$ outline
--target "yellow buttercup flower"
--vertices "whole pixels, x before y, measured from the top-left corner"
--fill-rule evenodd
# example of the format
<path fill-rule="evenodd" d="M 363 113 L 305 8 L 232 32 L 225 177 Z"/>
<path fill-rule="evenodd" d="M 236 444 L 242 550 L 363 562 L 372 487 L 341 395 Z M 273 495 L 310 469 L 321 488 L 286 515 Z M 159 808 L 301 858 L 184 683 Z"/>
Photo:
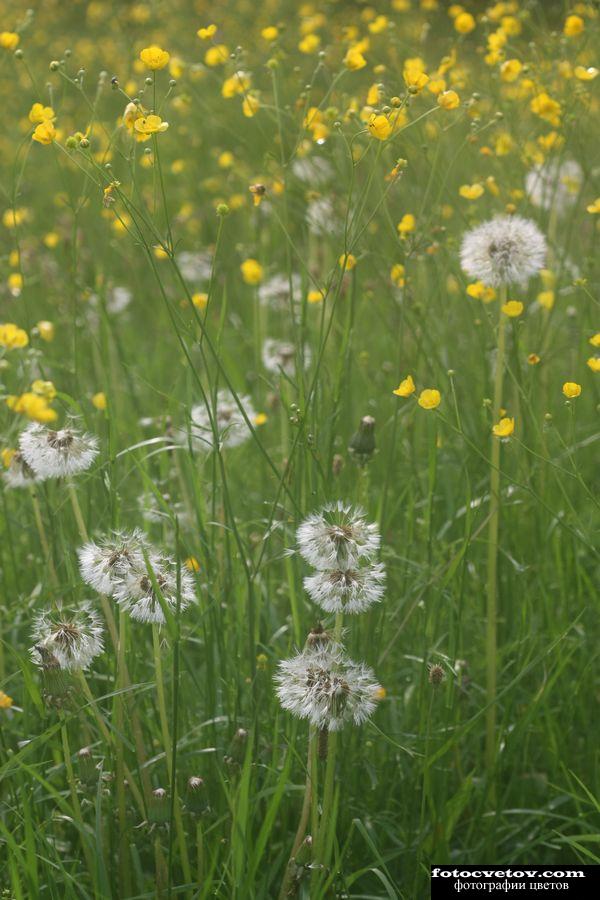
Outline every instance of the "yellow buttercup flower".
<path fill-rule="evenodd" d="M 229 50 L 227 46 L 223 44 L 211 46 L 206 52 L 204 58 L 205 64 L 210 67 L 214 67 L 225 64 L 229 58 Z"/>
<path fill-rule="evenodd" d="M 529 365 L 538 365 L 541 360 L 538 354 L 534 353 L 530 353 L 527 358 L 527 361 Z"/>
<path fill-rule="evenodd" d="M 234 75 L 226 79 L 222 86 L 221 93 L 224 98 L 229 99 L 239 94 L 242 94 L 247 92 L 251 86 L 251 78 L 249 74 L 244 72 L 239 71 L 234 73 Z"/>
<path fill-rule="evenodd" d="M 6 397 L 6 404 L 13 412 L 26 415 L 31 420 L 46 424 L 55 421 L 58 417 L 56 411 L 50 407 L 48 399 L 31 391 L 18 396 L 13 395 Z"/>
<path fill-rule="evenodd" d="M 356 257 L 353 254 L 349 253 L 347 254 L 343 254 L 339 257 L 338 262 L 340 268 L 350 271 L 356 267 L 357 261 Z"/>
<path fill-rule="evenodd" d="M 191 572 L 198 572 L 200 569 L 200 564 L 196 557 L 191 556 L 186 559 L 184 564 L 186 568 Z"/>
<path fill-rule="evenodd" d="M 600 332 L 594 335 L 589 339 L 589 343 L 594 347 L 600 347 Z"/>
<path fill-rule="evenodd" d="M 523 64 L 517 59 L 509 59 L 504 61 L 500 67 L 500 75 L 502 80 L 508 83 L 511 83 L 517 80 L 523 68 Z"/>
<path fill-rule="evenodd" d="M 531 99 L 530 108 L 532 112 L 544 120 L 556 127 L 560 124 L 561 107 L 559 103 L 551 97 L 545 92 L 541 92 Z"/>
<path fill-rule="evenodd" d="M 476 281 L 476 282 L 469 284 L 466 289 L 467 294 L 475 299 L 478 299 L 485 303 L 489 303 L 496 299 L 496 292 L 494 288 L 487 286 L 482 281 Z"/>
<path fill-rule="evenodd" d="M 600 357 L 589 357 L 586 362 L 587 366 L 595 373 L 600 372 Z"/>
<path fill-rule="evenodd" d="M 540 306 L 546 310 L 550 310 L 553 308 L 555 301 L 555 295 L 553 290 L 544 290 L 546 291 L 539 292 L 537 296 L 537 300 Z"/>
<path fill-rule="evenodd" d="M 14 32 L 10 32 L 4 31 L 0 33 L 0 48 L 10 50 L 16 49 L 20 41 L 20 36 Z"/>
<path fill-rule="evenodd" d="M 412 93 L 419 93 L 429 81 L 429 77 L 425 72 L 414 66 L 410 66 L 404 68 L 403 76 L 407 89 Z"/>
<path fill-rule="evenodd" d="M 251 285 L 257 285 L 262 281 L 263 275 L 263 268 L 257 260 L 253 258 L 248 258 L 240 266 L 242 277 L 245 283 Z"/>
<path fill-rule="evenodd" d="M 355 46 L 349 48 L 343 60 L 345 67 L 351 71 L 357 71 L 363 68 L 367 65 L 367 61 L 364 56 L 359 47 Z"/>
<path fill-rule="evenodd" d="M 210 24 L 209 26 L 198 29 L 197 34 L 198 37 L 203 40 L 207 40 L 211 38 L 216 34 L 217 30 L 217 26 L 214 24 Z"/>
<path fill-rule="evenodd" d="M 399 263 L 393 265 L 390 271 L 390 276 L 392 283 L 399 287 L 403 287 L 405 284 L 405 266 Z"/>
<path fill-rule="evenodd" d="M 32 106 L 29 112 L 28 117 L 30 122 L 36 124 L 49 120 L 53 120 L 55 117 L 55 113 L 52 107 L 42 105 L 42 103 L 36 102 Z"/>
<path fill-rule="evenodd" d="M 142 116 L 135 119 L 134 126 L 135 131 L 143 135 L 149 135 L 163 133 L 168 129 L 169 125 L 167 122 L 163 122 L 159 115 L 150 114 L 147 116 Z"/>
<path fill-rule="evenodd" d="M 577 383 L 573 382 L 565 382 L 562 387 L 562 392 L 565 397 L 571 399 L 579 397 L 582 391 L 581 385 Z"/>
<path fill-rule="evenodd" d="M 592 67 L 576 66 L 573 73 L 575 77 L 579 80 L 584 81 L 592 81 L 598 76 L 599 72 L 598 68 Z"/>
<path fill-rule="evenodd" d="M 310 32 L 309 34 L 305 35 L 298 45 L 298 49 L 305 54 L 314 54 L 319 48 L 321 43 L 321 39 L 319 35 Z"/>
<path fill-rule="evenodd" d="M 42 320 L 37 323 L 36 327 L 38 331 L 39 335 L 41 339 L 47 342 L 51 342 L 54 338 L 55 334 L 55 328 L 53 323 L 46 320 Z"/>
<path fill-rule="evenodd" d="M 324 297 L 323 293 L 319 290 L 310 290 L 307 295 L 307 302 L 311 304 L 319 303 L 323 301 Z"/>
<path fill-rule="evenodd" d="M 27 346 L 29 342 L 29 338 L 27 332 L 13 323 L 0 324 L 0 346 L 4 347 L 9 350 L 16 349 L 21 349 Z"/>
<path fill-rule="evenodd" d="M 416 226 L 416 219 L 414 215 L 410 213 L 406 213 L 398 224 L 397 229 L 400 237 L 402 238 L 415 230 Z"/>
<path fill-rule="evenodd" d="M 278 36 L 279 32 L 277 26 L 267 26 L 261 30 L 261 35 L 264 40 L 271 42 L 276 40 Z"/>
<path fill-rule="evenodd" d="M 208 304 L 208 294 L 204 292 L 197 292 L 192 295 L 191 299 L 194 306 L 195 307 L 200 310 L 204 310 Z"/>
<path fill-rule="evenodd" d="M 600 197 L 599 197 L 586 207 L 588 213 L 595 215 L 600 214 Z"/>
<path fill-rule="evenodd" d="M 107 409 L 107 400 L 106 396 L 104 392 L 101 391 L 96 393 L 92 396 L 91 401 L 93 406 L 100 411 L 103 411 Z"/>
<path fill-rule="evenodd" d="M 462 185 L 459 189 L 459 195 L 464 198 L 470 200 L 476 200 L 482 196 L 484 192 L 484 187 L 479 183 L 475 183 L 470 185 Z"/>
<path fill-rule="evenodd" d="M 370 134 L 375 138 L 382 141 L 387 139 L 392 131 L 392 126 L 388 118 L 382 114 L 372 114 L 367 124 Z"/>
<path fill-rule="evenodd" d="M 268 420 L 268 416 L 263 412 L 258 412 L 254 418 L 254 424 L 259 427 L 265 424 Z"/>
<path fill-rule="evenodd" d="M 152 70 L 159 70 L 165 68 L 169 62 L 170 54 L 155 44 L 143 49 L 140 53 L 139 57 L 146 67 Z"/>
<path fill-rule="evenodd" d="M 440 93 L 437 98 L 437 102 L 439 106 L 446 110 L 453 110 L 459 107 L 460 103 L 459 95 L 454 90 L 445 90 Z"/>
<path fill-rule="evenodd" d="M 244 99 L 242 105 L 242 109 L 244 116 L 249 118 L 254 116 L 258 111 L 260 107 L 260 102 L 256 96 L 249 94 L 247 94 Z"/>
<path fill-rule="evenodd" d="M 564 24 L 563 32 L 565 36 L 571 37 L 580 35 L 585 30 L 585 22 L 579 15 L 568 15 Z"/>
<path fill-rule="evenodd" d="M 513 434 L 515 426 L 515 422 L 514 418 L 502 417 L 499 422 L 492 427 L 492 431 L 495 436 L 501 438 L 506 438 Z"/>
<path fill-rule="evenodd" d="M 423 409 L 430 410 L 437 408 L 441 401 L 441 395 L 438 389 L 425 389 L 419 394 L 418 403 Z"/>
<path fill-rule="evenodd" d="M 513 300 L 509 300 L 507 303 L 503 304 L 501 308 L 503 313 L 509 317 L 516 317 L 520 316 L 523 312 L 524 308 L 524 304 L 520 301 Z"/>
<path fill-rule="evenodd" d="M 51 120 L 42 120 L 36 127 L 32 135 L 33 140 L 43 145 L 50 145 L 56 139 L 56 130 Z"/>
<path fill-rule="evenodd" d="M 416 389 L 414 381 L 411 375 L 408 376 L 402 380 L 397 388 L 392 393 L 401 397 L 406 398 L 413 394 Z"/>
<path fill-rule="evenodd" d="M 460 34 L 468 34 L 476 28 L 476 22 L 473 16 L 467 12 L 461 12 L 454 20 L 454 29 Z"/>
<path fill-rule="evenodd" d="M 45 381 L 41 379 L 37 379 L 32 382 L 31 388 L 32 392 L 49 400 L 55 399 L 57 393 L 56 389 L 52 381 Z"/>
<path fill-rule="evenodd" d="M 10 709 L 13 704 L 13 699 L 8 695 L 4 691 L 0 690 L 0 709 Z"/>
<path fill-rule="evenodd" d="M 7 448 L 3 448 L 0 452 L 0 458 L 4 467 L 5 468 L 9 468 L 12 461 L 17 451 L 15 449 Z"/>

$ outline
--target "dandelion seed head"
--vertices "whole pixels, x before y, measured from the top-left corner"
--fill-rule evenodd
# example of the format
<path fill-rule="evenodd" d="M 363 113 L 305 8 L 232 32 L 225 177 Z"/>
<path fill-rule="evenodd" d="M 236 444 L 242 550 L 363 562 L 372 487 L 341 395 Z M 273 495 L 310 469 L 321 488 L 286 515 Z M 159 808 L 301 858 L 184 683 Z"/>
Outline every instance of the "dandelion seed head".
<path fill-rule="evenodd" d="M 223 447 L 235 447 L 241 445 L 249 438 L 251 433 L 247 423 L 232 393 L 223 389 L 218 392 L 215 408 L 210 415 L 205 406 L 201 405 L 194 406 L 191 411 L 191 437 L 198 448 L 206 450 L 214 448 L 214 436 L 211 415 L 217 432 L 219 445 Z M 239 401 L 249 421 L 253 422 L 256 416 L 250 397 L 243 395 L 239 395 Z"/>
<path fill-rule="evenodd" d="M 563 213 L 576 202 L 583 179 L 583 173 L 580 165 L 575 160 L 566 160 L 562 162 L 552 160 L 541 165 L 537 165 L 528 172 L 525 179 L 526 192 L 532 204 L 538 208 L 545 210 L 555 209 L 559 213 Z"/>
<path fill-rule="evenodd" d="M 19 445 L 24 461 L 29 465 L 39 480 L 70 476 L 87 470 L 98 454 L 98 439 L 94 436 L 80 432 L 69 426 L 56 430 L 50 429 L 39 423 L 34 422 L 19 435 Z"/>
<path fill-rule="evenodd" d="M 294 376 L 296 369 L 296 346 L 292 343 L 269 338 L 264 341 L 262 349 L 262 361 L 266 370 L 275 374 L 279 374 L 282 372 L 289 377 Z M 306 368 L 309 365 L 311 356 L 309 347 L 305 346 L 303 350 L 303 361 Z"/>
<path fill-rule="evenodd" d="M 16 450 L 12 455 L 7 468 L 1 475 L 8 488 L 14 488 L 27 487 L 40 480 L 32 468 L 26 461 L 22 453 Z"/>
<path fill-rule="evenodd" d="M 367 522 L 363 511 L 340 501 L 325 506 L 320 512 L 311 514 L 297 529 L 297 540 L 299 552 L 308 563 L 318 569 L 339 569 L 344 570 L 356 566 L 359 561 L 370 560 L 376 553 L 380 544 L 380 535 L 376 524 Z"/>
<path fill-rule="evenodd" d="M 304 579 L 304 586 L 311 599 L 326 612 L 345 612 L 351 614 L 357 614 L 365 611 L 371 606 L 381 600 L 385 587 L 385 569 L 381 562 L 360 567 L 352 567 L 345 569 L 330 569 L 320 570 Z"/>
<path fill-rule="evenodd" d="M 91 541 L 87 543 L 78 550 L 81 577 L 88 584 L 101 594 L 112 595 L 119 579 L 123 577 L 127 572 L 142 568 L 144 564 L 143 548 L 146 544 L 144 536 L 141 530 L 137 529 L 130 533 L 124 532 L 117 532 L 112 536 L 104 539 L 97 543 Z"/>
<path fill-rule="evenodd" d="M 113 595 L 118 604 L 128 613 L 133 620 L 148 623 L 162 624 L 166 621 L 159 597 L 159 593 L 163 602 L 172 612 L 176 611 L 178 604 L 178 575 L 176 565 L 172 558 L 153 552 L 147 556 L 148 562 L 130 569 L 116 576 Z M 194 579 L 190 572 L 182 568 L 179 574 L 179 607 L 182 611 L 195 601 Z"/>
<path fill-rule="evenodd" d="M 103 630 L 100 618 L 89 603 L 84 603 L 76 610 L 46 611 L 39 613 L 35 620 L 32 635 L 34 645 L 30 650 L 33 661 L 42 668 L 58 668 L 71 671 L 87 669 L 94 658 L 103 652 Z"/>
<path fill-rule="evenodd" d="M 489 286 L 498 286 L 504 284 L 523 284 L 543 267 L 546 254 L 546 240 L 536 224 L 531 220 L 518 216 L 499 216 L 478 226 L 466 233 L 463 239 L 460 255 L 462 268 L 470 277 L 480 280 Z"/>
<path fill-rule="evenodd" d="M 346 657 L 338 644 L 307 649 L 290 659 L 280 662 L 275 677 L 276 691 L 282 707 L 300 718 L 307 719 L 317 728 L 339 731 L 348 721 L 358 725 L 370 717 L 376 706 L 380 688 L 371 669 L 363 664 L 358 664 Z"/>

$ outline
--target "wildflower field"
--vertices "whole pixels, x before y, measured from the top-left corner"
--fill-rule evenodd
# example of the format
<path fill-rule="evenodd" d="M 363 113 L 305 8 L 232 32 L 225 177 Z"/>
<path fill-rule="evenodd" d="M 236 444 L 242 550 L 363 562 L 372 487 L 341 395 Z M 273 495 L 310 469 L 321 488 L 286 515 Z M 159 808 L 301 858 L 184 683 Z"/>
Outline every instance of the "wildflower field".
<path fill-rule="evenodd" d="M 598 143 L 600 9 L 594 2 L 390 0 L 321 2 L 168 0 L 0 2 L 0 79 L 4 107 L 0 146 L 0 889 L 11 900 L 46 898 L 427 898 L 432 864 L 600 864 L 598 621 L 598 493 L 600 161 Z"/>

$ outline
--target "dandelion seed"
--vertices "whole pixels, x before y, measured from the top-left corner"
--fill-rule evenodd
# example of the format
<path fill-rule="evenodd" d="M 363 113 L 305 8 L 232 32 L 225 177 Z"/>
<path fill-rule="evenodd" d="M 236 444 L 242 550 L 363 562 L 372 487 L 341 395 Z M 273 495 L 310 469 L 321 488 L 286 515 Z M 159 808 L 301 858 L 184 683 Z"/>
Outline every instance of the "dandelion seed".
<path fill-rule="evenodd" d="M 95 436 L 79 432 L 70 427 L 57 430 L 52 430 L 39 423 L 33 423 L 19 435 L 19 445 L 24 460 L 34 471 L 38 479 L 43 479 L 65 477 L 85 471 L 89 468 L 98 454 L 98 440 Z"/>
<path fill-rule="evenodd" d="M 88 603 L 84 603 L 76 610 L 63 610 L 57 612 L 43 611 L 36 617 L 32 633 L 34 645 L 31 649 L 31 655 L 34 662 L 42 668 L 55 668 L 71 671 L 83 670 L 89 666 L 95 657 L 103 652 L 103 630 L 100 618 Z"/>
<path fill-rule="evenodd" d="M 326 612 L 346 612 L 350 614 L 362 613 L 374 604 L 380 601 L 384 593 L 385 585 L 385 568 L 380 562 L 368 565 L 343 569 L 330 569 L 318 571 L 313 575 L 304 578 L 304 587 L 312 600 Z"/>
<path fill-rule="evenodd" d="M 357 664 L 345 656 L 340 646 L 330 645 L 306 650 L 291 659 L 280 662 L 274 679 L 277 686 L 276 691 L 282 707 L 302 719 L 308 719 L 316 728 L 339 732 L 348 721 L 358 725 L 370 717 L 376 707 L 380 688 L 371 669 L 363 664 Z"/>
<path fill-rule="evenodd" d="M 143 548 L 147 546 L 142 530 L 137 529 L 130 533 L 124 532 L 117 532 L 110 538 L 106 538 L 98 544 L 92 541 L 88 542 L 78 550 L 80 571 L 82 579 L 99 593 L 103 594 L 112 595 L 118 584 L 118 579 L 130 572 L 144 567 Z"/>
<path fill-rule="evenodd" d="M 478 226 L 464 235 L 460 256 L 462 268 L 470 276 L 494 287 L 511 283 L 523 284 L 543 267 L 546 253 L 546 240 L 534 222 L 518 216 L 499 216 Z"/>
<path fill-rule="evenodd" d="M 367 522 L 363 511 L 341 501 L 337 501 L 324 507 L 323 511 L 310 515 L 297 529 L 297 539 L 299 551 L 303 558 L 317 569 L 348 569 L 356 565 L 360 560 L 368 561 L 377 553 L 380 543 L 380 535 L 376 524 Z"/>

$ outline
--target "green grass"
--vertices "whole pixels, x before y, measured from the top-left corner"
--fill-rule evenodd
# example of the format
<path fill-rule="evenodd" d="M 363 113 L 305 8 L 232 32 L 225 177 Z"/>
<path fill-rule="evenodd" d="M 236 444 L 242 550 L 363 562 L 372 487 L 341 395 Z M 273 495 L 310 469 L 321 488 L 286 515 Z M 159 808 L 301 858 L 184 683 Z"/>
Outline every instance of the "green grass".
<path fill-rule="evenodd" d="M 0 79 L 8 99 L 0 145 L 2 208 L 28 211 L 17 227 L 3 227 L 1 322 L 14 322 L 29 332 L 29 346 L 2 355 L 2 396 L 23 394 L 37 377 L 54 382 L 60 423 L 71 413 L 100 438 L 101 453 L 91 470 L 73 480 L 76 502 L 62 481 L 0 492 L 0 687 L 14 702 L 0 713 L 0 886 L 14 898 L 278 897 L 301 817 L 309 751 L 309 727 L 279 708 L 272 680 L 278 661 L 291 655 L 318 622 L 335 627 L 302 590 L 308 569 L 293 549 L 297 524 L 309 513 L 337 498 L 362 505 L 380 528 L 388 582 L 383 603 L 344 622 L 347 652 L 371 665 L 387 693 L 369 724 L 330 737 L 329 764 L 312 751 L 313 792 L 305 812 L 315 851 L 302 847 L 296 896 L 419 899 L 428 895 L 429 864 L 600 863 L 597 700 L 598 616 L 597 376 L 585 365 L 598 324 L 598 227 L 586 208 L 599 194 L 596 155 L 597 83 L 559 77 L 558 61 L 593 65 L 598 21 L 590 17 L 578 39 L 561 39 L 564 4 L 531 3 L 507 54 L 529 64 L 535 83 L 562 102 L 561 145 L 549 158 L 578 160 L 583 176 L 575 202 L 559 221 L 517 194 L 531 165 L 531 142 L 551 130 L 478 54 L 492 25 L 459 39 L 445 10 L 401 13 L 379 4 L 397 27 L 372 39 L 366 70 L 346 72 L 341 27 L 354 22 L 367 34 L 359 3 L 314 4 L 328 19 L 319 27 L 325 59 L 300 53 L 296 4 L 269 3 L 260 13 L 238 0 L 211 11 L 207 4 L 147 4 L 147 22 L 127 4 L 39 5 L 20 38 L 24 59 L 0 50 Z M 523 316 L 507 320 L 503 405 L 516 420 L 515 435 L 491 450 L 498 307 L 468 297 L 457 254 L 464 230 L 504 210 L 512 202 L 548 236 L 556 302 L 551 312 L 538 307 L 539 277 L 508 295 L 525 303 Z M 76 551 L 86 537 L 137 526 L 181 564 L 195 556 L 198 605 L 170 616 L 162 629 L 132 621 L 110 600 L 102 605 L 80 579 Z M 114 619 L 114 638 L 84 678 L 68 678 L 69 700 L 59 709 L 45 701 L 46 679 L 29 656 L 31 621 L 40 609 L 86 599 Z M 409 101 L 407 126 L 385 143 L 370 139 L 360 118 L 346 115 L 354 97 L 359 111 L 373 82 L 385 84 L 381 105 L 404 94 L 402 60 L 422 54 L 431 73 L 454 46 L 465 71 L 456 81 L 462 107 L 445 113 L 428 91 Z M 205 454 L 185 439 L 191 407 L 213 399 L 226 386 L 268 417 L 241 447 Z M 491 469 L 498 449 L 500 472 L 495 703 L 489 682 L 490 631 L 486 608 Z M 293 304 L 264 305 L 239 272 L 243 259 L 256 258 L 269 276 L 300 277 Z M 170 122 L 168 132 L 135 145 L 118 122 L 128 98 L 140 100 Z M 148 86 L 134 64 L 140 49 L 156 41 L 184 62 L 175 87 L 163 69 Z M 218 15 L 218 41 L 243 48 L 239 59 L 215 70 L 201 65 L 206 48 L 194 32 Z M 239 68 L 250 71 L 262 105 L 255 117 L 243 117 L 240 98 L 222 99 L 221 82 Z M 55 107 L 60 134 L 54 146 L 31 145 L 27 111 L 38 100 Z M 292 377 L 272 375 L 260 361 L 266 336 L 293 342 L 297 366 Z M 363 468 L 347 449 L 363 415 L 375 417 L 377 452 Z M 338 228 L 320 236 L 306 227 L 306 201 L 319 194 L 331 200 Z M 292 164 L 303 155 L 326 158 L 334 174 L 326 184 L 300 182 Z M 180 251 L 207 252 L 212 272 L 197 284 L 181 273 Z M 2 404 L 3 448 L 14 448 L 27 419 Z M 302 124 L 312 106 L 322 108 L 331 133 L 321 148 Z M 471 203 L 459 197 L 458 187 L 493 176 L 500 190 Z M 3 27 L 13 31 L 25 18 L 26 4 L 1 4 Z M 443 400 L 436 411 L 421 410 L 414 398 L 426 387 L 439 388 Z M 515 147 L 506 157 L 479 152 L 506 130 Z M 110 312 L 110 291 L 119 284 L 133 292 L 123 313 Z M 416 216 L 416 232 L 400 241 L 395 227 L 407 211 Z M 274 48 L 260 37 L 261 27 L 288 22 Z M 418 393 L 404 400 L 391 393 L 412 372 Z M 582 384 L 582 396 L 567 402 L 560 391 L 565 380 Z M 35 328 L 40 319 L 54 322 L 55 340 L 43 342 Z M 67 136 L 89 128 L 89 146 L 66 147 Z M 442 665 L 446 679 L 436 688 L 427 678 L 430 664 Z M 264 203 L 255 209 L 248 186 L 266 184 Z M 405 287 L 391 285 L 390 268 L 405 265 Z M 18 271 L 24 278 L 18 297 L 9 292 L 8 277 Z M 103 211 L 102 190 L 113 180 L 115 204 Z M 189 302 L 198 290 L 209 294 L 205 310 Z M 386 179 L 399 157 L 408 161 L 398 178 Z M 350 272 L 337 263 L 349 251 L 358 261 Z M 235 154 L 232 169 L 218 166 L 223 151 Z M 108 400 L 103 412 L 90 401 L 101 390 Z M 306 302 L 313 289 L 324 291 L 324 303 Z M 431 21 L 430 39 L 419 42 L 424 20 Z M 43 244 L 48 231 L 59 236 L 55 248 Z"/>

